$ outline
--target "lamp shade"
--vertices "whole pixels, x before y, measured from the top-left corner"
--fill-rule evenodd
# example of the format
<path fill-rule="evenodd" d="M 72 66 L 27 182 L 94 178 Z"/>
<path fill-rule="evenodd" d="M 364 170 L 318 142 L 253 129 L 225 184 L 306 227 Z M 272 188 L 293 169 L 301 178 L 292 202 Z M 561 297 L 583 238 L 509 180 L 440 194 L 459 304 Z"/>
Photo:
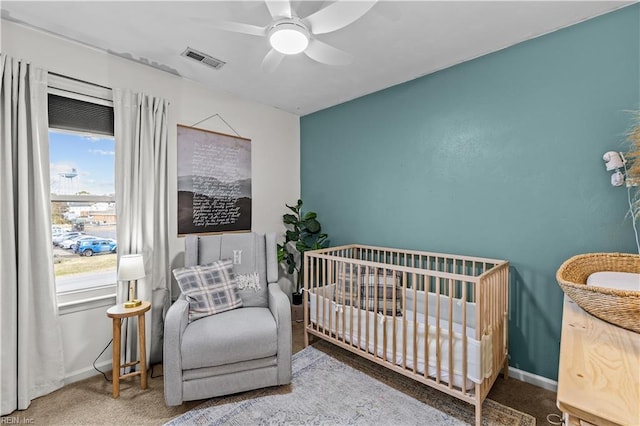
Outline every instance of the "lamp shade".
<path fill-rule="evenodd" d="M 125 281 L 135 280 L 140 279 L 145 277 L 144 263 L 142 254 L 131 254 L 129 255 L 124 255 L 120 257 L 118 272 L 118 280 Z"/>

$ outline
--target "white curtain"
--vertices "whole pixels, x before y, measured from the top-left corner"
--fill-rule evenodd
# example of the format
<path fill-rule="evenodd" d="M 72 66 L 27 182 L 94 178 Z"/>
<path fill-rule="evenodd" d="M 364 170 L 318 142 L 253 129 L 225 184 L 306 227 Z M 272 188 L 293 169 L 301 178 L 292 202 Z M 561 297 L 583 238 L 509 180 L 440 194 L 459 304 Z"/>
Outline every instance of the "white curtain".
<path fill-rule="evenodd" d="M 153 363 L 161 358 L 162 327 L 161 314 L 169 298 L 168 292 L 170 288 L 169 271 L 167 177 L 167 119 L 168 101 L 123 89 L 114 89 L 114 129 L 116 144 L 115 163 L 117 232 L 118 250 L 119 255 L 137 253 L 142 253 L 144 257 L 146 277 L 138 282 L 138 299 L 152 301 L 152 318 L 147 317 L 146 329 L 148 360 Z M 118 295 L 118 304 L 126 299 L 125 292 L 121 290 Z M 130 339 L 133 345 L 136 339 Z"/>
<path fill-rule="evenodd" d="M 0 91 L 0 333 L 0 384 L 1 414 L 6 415 L 17 409 L 27 409 L 33 399 L 62 387 L 64 376 L 61 331 L 58 320 L 52 254 L 47 102 L 47 72 L 0 53 L 1 84 Z"/>

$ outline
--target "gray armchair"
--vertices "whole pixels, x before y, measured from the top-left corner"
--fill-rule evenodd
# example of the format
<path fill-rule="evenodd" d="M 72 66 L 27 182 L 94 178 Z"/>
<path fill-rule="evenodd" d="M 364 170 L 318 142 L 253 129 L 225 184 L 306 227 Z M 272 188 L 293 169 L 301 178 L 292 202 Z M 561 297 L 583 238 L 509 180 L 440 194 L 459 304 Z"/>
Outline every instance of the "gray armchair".
<path fill-rule="evenodd" d="M 243 301 L 243 307 L 208 316 L 189 323 L 188 318 L 189 303 L 182 294 L 167 312 L 164 329 L 163 368 L 165 401 L 168 406 L 178 405 L 185 401 L 201 399 L 230 394 L 265 387 L 291 383 L 291 319 L 289 300 L 277 283 L 278 271 L 275 234 L 227 234 L 211 236 L 187 236 L 185 242 L 185 266 L 201 265 L 224 259 L 234 259 L 234 272 L 238 275 L 258 273 L 260 287 L 238 292 Z"/>

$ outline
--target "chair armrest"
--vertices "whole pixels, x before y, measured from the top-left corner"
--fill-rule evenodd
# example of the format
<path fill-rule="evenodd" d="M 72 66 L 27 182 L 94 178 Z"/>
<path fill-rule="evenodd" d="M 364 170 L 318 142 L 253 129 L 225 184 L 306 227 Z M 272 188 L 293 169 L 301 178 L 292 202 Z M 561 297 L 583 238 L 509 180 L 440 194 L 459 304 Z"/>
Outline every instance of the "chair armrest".
<path fill-rule="evenodd" d="M 165 320 L 164 328 L 163 361 L 164 393 L 165 401 L 168 406 L 180 405 L 182 402 L 182 373 L 181 350 L 181 338 L 188 324 L 188 313 L 189 303 L 182 295 L 168 310 Z"/>
<path fill-rule="evenodd" d="M 266 262 L 267 276 L 267 283 L 277 282 L 279 274 L 279 269 L 277 257 L 277 242 L 275 233 L 266 233 L 265 236 Z"/>
<path fill-rule="evenodd" d="M 277 283 L 270 283 L 268 288 L 269 292 L 269 308 L 276 322 L 278 339 L 277 348 L 278 380 L 279 385 L 291 383 L 292 373 L 291 363 L 292 341 L 291 310 L 289 300 Z"/>

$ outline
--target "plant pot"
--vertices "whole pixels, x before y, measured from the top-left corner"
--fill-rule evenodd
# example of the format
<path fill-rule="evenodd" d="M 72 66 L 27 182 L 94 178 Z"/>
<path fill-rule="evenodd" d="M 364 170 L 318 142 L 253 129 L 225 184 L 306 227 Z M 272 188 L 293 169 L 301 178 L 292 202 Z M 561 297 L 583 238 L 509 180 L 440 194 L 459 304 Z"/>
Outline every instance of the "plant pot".
<path fill-rule="evenodd" d="M 298 305 L 302 304 L 303 300 L 302 293 L 297 292 L 292 294 L 292 304 L 294 305 Z"/>

